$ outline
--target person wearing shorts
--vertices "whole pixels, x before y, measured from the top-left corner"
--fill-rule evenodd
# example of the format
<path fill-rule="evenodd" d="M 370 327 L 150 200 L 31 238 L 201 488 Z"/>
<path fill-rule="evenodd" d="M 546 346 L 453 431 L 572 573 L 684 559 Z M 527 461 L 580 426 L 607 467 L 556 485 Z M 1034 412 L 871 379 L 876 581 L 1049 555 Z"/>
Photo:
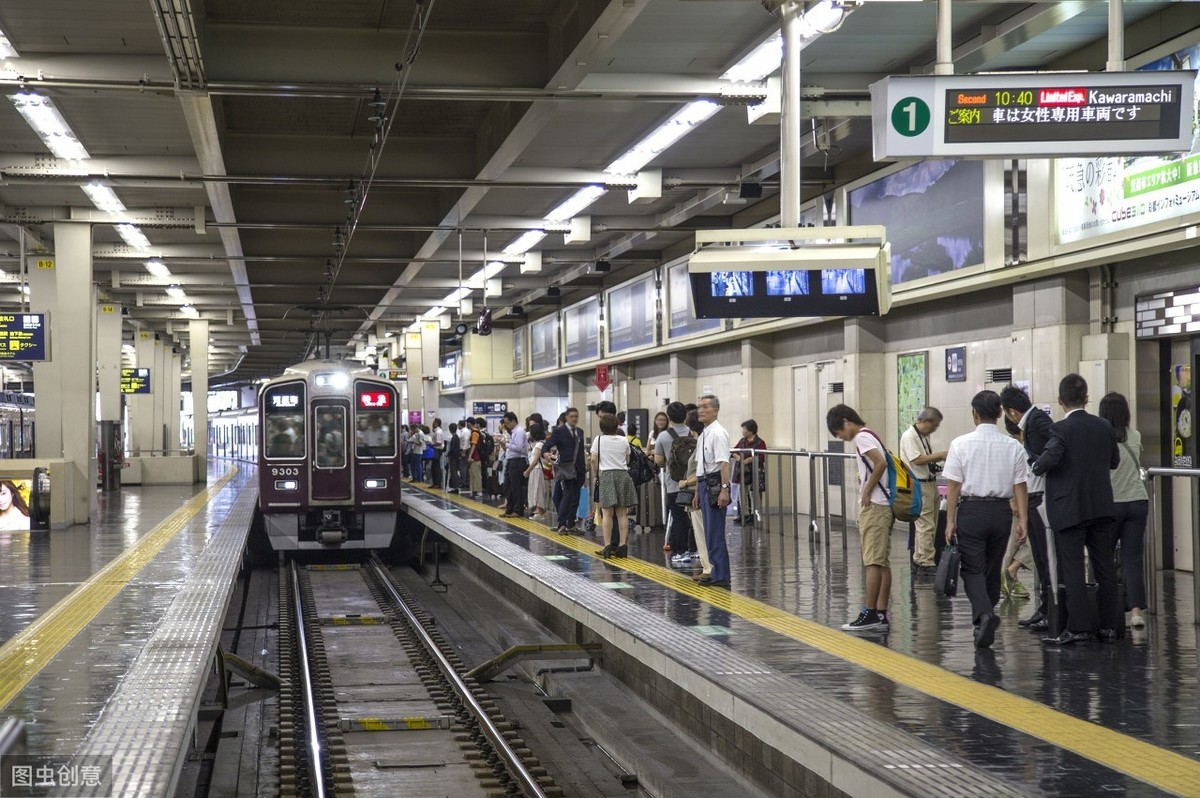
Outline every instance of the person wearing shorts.
<path fill-rule="evenodd" d="M 827 414 L 827 427 L 832 435 L 841 440 L 854 443 L 860 484 L 858 529 L 860 534 L 863 563 L 866 568 L 866 601 L 857 618 L 843 625 L 842 629 L 848 631 L 881 630 L 889 629 L 888 602 L 891 587 L 890 540 L 894 517 L 887 497 L 880 483 L 887 471 L 887 453 L 879 436 L 867 427 L 855 410 L 843 404 L 831 408 Z"/>

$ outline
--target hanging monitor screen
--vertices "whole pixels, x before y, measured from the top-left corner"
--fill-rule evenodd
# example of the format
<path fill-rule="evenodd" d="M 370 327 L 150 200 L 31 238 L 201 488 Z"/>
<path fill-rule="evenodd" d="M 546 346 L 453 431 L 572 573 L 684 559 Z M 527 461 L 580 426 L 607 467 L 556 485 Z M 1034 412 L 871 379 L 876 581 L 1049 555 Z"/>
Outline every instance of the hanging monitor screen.
<path fill-rule="evenodd" d="M 780 296 L 790 297 L 795 296 L 806 296 L 810 294 L 810 279 L 808 271 L 786 270 L 767 271 L 766 282 L 766 294 L 771 297 Z"/>

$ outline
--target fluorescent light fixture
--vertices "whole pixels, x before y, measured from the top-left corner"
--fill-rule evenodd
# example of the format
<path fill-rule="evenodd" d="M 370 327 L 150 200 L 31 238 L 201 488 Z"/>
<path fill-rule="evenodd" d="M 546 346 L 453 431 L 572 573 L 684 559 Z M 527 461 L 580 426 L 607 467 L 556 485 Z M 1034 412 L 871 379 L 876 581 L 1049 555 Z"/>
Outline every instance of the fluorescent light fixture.
<path fill-rule="evenodd" d="M 778 32 L 760 44 L 722 75 L 720 79 L 738 82 L 748 82 L 762 80 L 780 68 L 783 57 L 782 35 Z"/>
<path fill-rule="evenodd" d="M 422 315 L 421 318 L 427 320 L 434 319 L 444 314 L 447 310 L 447 308 L 443 306 L 437 306 L 432 308 Z"/>
<path fill-rule="evenodd" d="M 188 305 L 184 305 L 180 308 L 180 312 L 185 316 L 192 319 L 199 319 L 200 315 L 197 309 L 189 303 Z"/>
<path fill-rule="evenodd" d="M 50 99 L 33 92 L 23 92 L 9 97 L 16 109 L 56 157 L 66 159 L 89 159 L 89 155 L 61 114 Z"/>
<path fill-rule="evenodd" d="M 186 300 L 187 298 L 185 291 L 177 285 L 170 285 L 165 290 L 166 294 L 175 299 L 182 300 Z"/>
<path fill-rule="evenodd" d="M 19 58 L 20 56 L 17 50 L 3 30 L 0 30 L 0 60 L 7 59 Z"/>
<path fill-rule="evenodd" d="M 470 295 L 471 291 L 469 288 L 464 287 L 455 290 L 446 296 L 442 301 L 442 305 L 453 306 L 460 302 L 461 300 Z"/>
<path fill-rule="evenodd" d="M 716 114 L 720 107 L 717 103 L 707 100 L 696 100 L 687 104 L 666 121 L 606 168 L 606 172 L 624 175 L 635 174 L 656 157 L 699 125 Z"/>
<path fill-rule="evenodd" d="M 25 284 L 20 284 L 19 289 L 20 293 L 26 295 L 30 295 L 30 287 Z"/>
<path fill-rule="evenodd" d="M 499 261 L 491 261 L 481 270 L 470 277 L 467 283 L 470 288 L 480 290 L 485 289 L 486 281 L 497 276 L 501 273 L 507 264 Z"/>
<path fill-rule="evenodd" d="M 551 222 L 564 222 L 574 217 L 591 205 L 607 193 L 607 188 L 597 185 L 590 185 L 581 189 L 548 213 L 544 218 Z"/>
<path fill-rule="evenodd" d="M 118 233 L 128 246 L 141 250 L 149 249 L 151 245 L 149 241 L 136 225 L 127 223 L 114 225 Z"/>
<path fill-rule="evenodd" d="M 161 279 L 169 278 L 171 273 L 167 266 L 159 260 L 150 260 L 145 262 L 145 268 L 151 276 Z"/>
<path fill-rule="evenodd" d="M 503 254 L 510 255 L 522 255 L 534 246 L 542 241 L 546 237 L 546 233 L 541 230 L 529 230 L 502 249 Z"/>
<path fill-rule="evenodd" d="M 91 182 L 80 187 L 98 210 L 113 213 L 125 212 L 126 208 L 110 186 L 97 182 Z"/>

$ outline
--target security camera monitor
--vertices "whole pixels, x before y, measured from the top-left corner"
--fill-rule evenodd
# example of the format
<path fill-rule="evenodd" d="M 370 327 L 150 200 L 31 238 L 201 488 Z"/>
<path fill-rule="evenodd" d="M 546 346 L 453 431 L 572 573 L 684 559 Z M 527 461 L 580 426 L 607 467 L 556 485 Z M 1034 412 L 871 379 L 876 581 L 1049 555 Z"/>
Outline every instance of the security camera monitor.
<path fill-rule="evenodd" d="M 789 297 L 810 295 L 810 276 L 808 270 L 778 270 L 766 272 L 766 296 L 771 297 Z"/>
<path fill-rule="evenodd" d="M 833 296 L 864 295 L 867 290 L 867 282 L 865 269 L 823 269 L 821 273 L 821 293 L 827 296 Z"/>
<path fill-rule="evenodd" d="M 748 271 L 725 271 L 721 272 L 712 272 L 711 277 L 711 297 L 748 297 L 754 295 L 753 284 L 753 273 Z"/>

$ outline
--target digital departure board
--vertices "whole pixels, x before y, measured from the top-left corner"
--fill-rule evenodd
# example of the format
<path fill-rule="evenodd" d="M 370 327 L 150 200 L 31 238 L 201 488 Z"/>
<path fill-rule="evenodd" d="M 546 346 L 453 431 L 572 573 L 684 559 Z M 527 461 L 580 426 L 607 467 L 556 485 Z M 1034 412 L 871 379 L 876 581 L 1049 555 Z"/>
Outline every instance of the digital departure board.
<path fill-rule="evenodd" d="M 1045 157 L 1085 155 L 1163 154 L 1190 150 L 1192 143 L 1192 117 L 1195 71 L 1151 71 L 1128 73 L 1020 73 L 960 76 L 893 76 L 872 85 L 875 158 L 944 157 L 950 158 Z"/>
<path fill-rule="evenodd" d="M 20 313 L 18 314 L 0 314 L 0 361 L 44 361 L 48 359 L 46 314 Z"/>
<path fill-rule="evenodd" d="M 151 373 L 149 368 L 121 368 L 121 394 L 151 394 Z"/>

